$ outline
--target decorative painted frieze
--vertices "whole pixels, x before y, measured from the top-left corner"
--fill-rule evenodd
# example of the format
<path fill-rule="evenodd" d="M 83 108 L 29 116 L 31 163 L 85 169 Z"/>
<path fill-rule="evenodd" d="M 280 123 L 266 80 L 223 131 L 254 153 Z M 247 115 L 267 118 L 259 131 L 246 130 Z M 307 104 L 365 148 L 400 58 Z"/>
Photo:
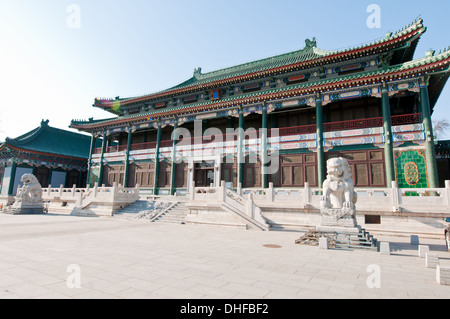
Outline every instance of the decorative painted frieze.
<path fill-rule="evenodd" d="M 325 139 L 324 144 L 325 142 L 325 150 L 330 147 L 341 146 L 356 145 L 381 143 L 382 141 L 382 136 L 380 135 L 372 135 L 374 136 L 369 136 L 353 137 L 349 138 L 333 139 Z"/>
<path fill-rule="evenodd" d="M 342 138 L 358 136 L 375 135 L 383 134 L 384 132 L 384 128 L 382 127 L 377 127 L 373 128 L 368 128 L 349 130 L 341 131 L 325 132 L 324 134 L 324 138 L 332 139 L 335 138 Z"/>
<path fill-rule="evenodd" d="M 401 91 L 406 90 L 417 93 L 420 92 L 420 88 L 418 80 L 417 79 L 413 81 L 406 81 L 408 82 L 402 81 L 396 82 L 392 82 L 388 84 L 389 92 L 389 96 L 393 96 Z"/>
<path fill-rule="evenodd" d="M 418 123 L 416 124 L 411 124 L 395 126 L 392 126 L 392 132 L 412 132 L 423 131 L 424 129 L 423 123 Z"/>
<path fill-rule="evenodd" d="M 269 150 L 271 151 L 284 150 L 301 149 L 305 149 L 316 148 L 316 142 L 314 141 L 307 141 L 309 142 L 304 142 L 290 143 L 292 142 L 285 143 L 273 144 L 269 144 Z"/>
<path fill-rule="evenodd" d="M 270 140 L 274 142 L 278 141 L 279 143 L 295 141 L 302 141 L 311 140 L 315 140 L 316 136 L 316 134 L 304 134 L 302 135 L 296 135 L 282 136 L 275 138 L 274 138 Z"/>
<path fill-rule="evenodd" d="M 414 141 L 424 141 L 425 139 L 425 133 L 423 132 L 407 132 L 403 133 L 397 133 L 393 134 L 393 142 L 397 142 Z"/>
<path fill-rule="evenodd" d="M 268 103 L 267 102 L 268 112 L 271 111 L 278 109 L 288 108 L 298 106 L 315 106 L 315 95 L 307 95 L 300 97 L 302 98 L 294 99 L 290 98 L 277 101 L 272 101 Z"/>

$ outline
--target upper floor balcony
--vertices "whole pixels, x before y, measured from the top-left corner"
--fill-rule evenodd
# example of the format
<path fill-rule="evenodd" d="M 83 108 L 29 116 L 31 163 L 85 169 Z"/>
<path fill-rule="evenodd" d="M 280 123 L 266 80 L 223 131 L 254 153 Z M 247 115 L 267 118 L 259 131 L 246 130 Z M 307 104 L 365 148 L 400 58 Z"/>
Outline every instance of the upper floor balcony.
<path fill-rule="evenodd" d="M 379 128 L 370 134 L 381 136 L 383 125 L 383 117 L 376 117 L 374 118 L 369 118 L 346 121 L 323 123 L 323 130 L 325 134 L 325 138 L 331 135 L 326 133 L 349 131 L 347 134 L 337 133 L 333 135 L 340 136 L 350 136 L 355 137 L 369 134 L 362 129 Z M 308 147 L 310 147 L 315 143 L 316 137 L 316 124 L 268 129 L 267 134 L 270 144 L 275 141 L 289 140 L 291 142 L 296 141 L 295 137 L 302 136 L 299 140 L 310 142 Z M 217 142 L 232 142 L 232 145 L 237 145 L 238 137 L 237 129 L 233 133 L 211 136 L 188 137 L 183 136 L 176 141 L 176 145 L 198 145 L 202 144 L 205 148 L 217 146 Z M 422 114 L 417 113 L 411 114 L 391 116 L 391 123 L 394 132 L 412 132 L 421 133 Z M 260 144 L 261 135 L 259 130 L 246 130 L 244 136 L 245 144 L 248 145 L 253 143 Z M 133 143 L 130 147 L 130 152 L 156 149 L 157 143 L 154 141 L 142 143 Z M 108 146 L 105 150 L 105 154 L 118 153 L 124 153 L 127 149 L 127 145 Z M 162 140 L 160 143 L 160 148 L 170 148 L 174 145 L 172 140 Z M 93 153 L 98 157 L 102 150 L 101 148 L 96 148 Z M 420 124 L 415 126 L 411 127 L 411 124 Z M 283 139 L 283 137 L 289 137 L 293 137 Z"/>

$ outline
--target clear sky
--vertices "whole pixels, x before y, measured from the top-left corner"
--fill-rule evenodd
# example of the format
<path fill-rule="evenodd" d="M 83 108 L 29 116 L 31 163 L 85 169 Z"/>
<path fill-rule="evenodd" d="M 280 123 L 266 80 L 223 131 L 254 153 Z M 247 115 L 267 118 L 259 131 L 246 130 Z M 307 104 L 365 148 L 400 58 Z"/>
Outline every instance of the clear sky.
<path fill-rule="evenodd" d="M 7 137 L 16 137 L 38 126 L 42 119 L 49 119 L 51 126 L 67 129 L 72 119 L 107 118 L 114 116 L 92 106 L 95 97 L 127 97 L 151 93 L 171 87 L 190 78 L 195 68 L 202 67 L 203 73 L 304 48 L 306 38 L 316 37 L 318 47 L 327 51 L 355 46 L 381 38 L 387 32 L 400 30 L 420 15 L 428 29 L 420 41 L 415 58 L 423 57 L 429 48 L 439 50 L 450 46 L 450 24 L 448 20 L 450 0 L 388 0 L 323 0 L 319 1 L 287 0 L 167 0 L 163 1 L 123 0 L 0 0 L 0 142 Z M 433 119 L 450 119 L 450 83 L 448 83 L 435 108 Z M 366 8 L 371 4 L 377 4 L 381 10 L 381 28 L 369 28 L 366 23 L 369 15 Z"/>

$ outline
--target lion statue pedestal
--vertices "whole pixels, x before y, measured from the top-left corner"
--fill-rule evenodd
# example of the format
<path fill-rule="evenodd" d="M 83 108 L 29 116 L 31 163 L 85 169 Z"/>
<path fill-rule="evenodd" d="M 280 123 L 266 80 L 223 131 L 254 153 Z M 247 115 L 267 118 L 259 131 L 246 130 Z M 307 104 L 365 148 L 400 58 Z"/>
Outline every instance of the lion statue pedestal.
<path fill-rule="evenodd" d="M 44 207 L 42 199 L 42 188 L 39 182 L 36 177 L 32 174 L 27 173 L 22 176 L 20 180 L 24 185 L 18 189 L 14 204 L 10 207 L 10 213 L 15 214 L 44 214 Z"/>
<path fill-rule="evenodd" d="M 353 179 L 352 181 L 350 167 L 346 159 L 342 158 L 332 158 L 327 161 L 327 178 L 323 184 L 323 195 L 320 204 L 320 211 L 322 216 L 320 225 L 315 229 L 320 232 L 334 232 L 359 233 L 361 229 L 357 224 L 356 219 L 356 213 L 355 204 L 357 200 L 357 195 L 354 189 Z"/>
<path fill-rule="evenodd" d="M 323 195 L 320 202 L 321 224 L 314 230 L 310 230 L 295 242 L 299 244 L 312 245 L 319 245 L 320 248 L 329 249 L 329 247 L 336 249 L 342 248 L 351 249 L 361 249 L 377 251 L 377 240 L 364 229 L 357 225 L 355 204 L 357 200 L 357 194 L 354 190 L 354 185 L 351 176 L 351 169 L 346 159 L 342 158 L 332 158 L 327 161 L 327 178 L 323 184 Z"/>

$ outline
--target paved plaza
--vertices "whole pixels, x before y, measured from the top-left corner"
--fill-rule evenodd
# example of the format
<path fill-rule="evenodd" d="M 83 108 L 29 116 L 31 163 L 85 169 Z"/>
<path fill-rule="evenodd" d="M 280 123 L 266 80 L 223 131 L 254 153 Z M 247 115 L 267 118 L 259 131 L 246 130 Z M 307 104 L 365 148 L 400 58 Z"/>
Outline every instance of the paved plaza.
<path fill-rule="evenodd" d="M 425 260 L 418 257 L 417 246 L 409 245 L 409 238 L 377 238 L 390 241 L 393 249 L 392 255 L 383 255 L 376 252 L 356 250 L 326 250 L 294 243 L 303 233 L 290 231 L 276 231 L 264 232 L 200 226 L 155 223 L 114 218 L 91 218 L 57 215 L 26 215 L 16 216 L 0 214 L 0 298 L 179 298 L 186 299 L 209 298 L 231 299 L 238 298 L 450 298 L 450 286 L 441 286 L 436 281 L 436 271 L 425 267 Z M 446 251 L 443 240 L 421 239 L 421 244 L 429 245 L 431 251 L 438 253 L 441 265 L 450 266 L 450 253 Z"/>

